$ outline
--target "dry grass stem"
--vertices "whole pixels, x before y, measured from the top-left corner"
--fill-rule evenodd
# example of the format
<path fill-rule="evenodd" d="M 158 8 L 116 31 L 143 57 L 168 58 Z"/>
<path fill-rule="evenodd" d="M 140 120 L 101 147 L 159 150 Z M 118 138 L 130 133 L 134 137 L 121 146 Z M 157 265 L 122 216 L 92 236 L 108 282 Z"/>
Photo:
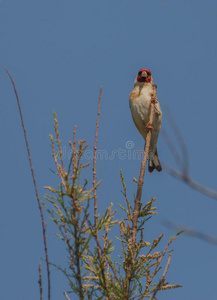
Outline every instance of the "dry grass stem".
<path fill-rule="evenodd" d="M 171 238 L 170 239 L 170 240 L 166 246 L 158 261 L 158 263 L 157 263 L 155 268 L 151 277 L 150 278 L 149 283 L 150 285 L 152 281 L 154 276 L 155 276 L 156 273 L 161 262 L 161 261 L 165 254 L 168 248 L 173 241 L 181 232 L 178 233 L 178 234 Z"/>
<path fill-rule="evenodd" d="M 171 229 L 177 232 L 178 230 L 178 232 L 182 231 L 183 233 L 184 234 L 194 237 L 211 244 L 216 245 L 217 245 L 217 238 L 209 235 L 188 227 L 176 225 L 171 222 L 167 220 L 163 220 L 162 223 L 162 224 Z"/>
<path fill-rule="evenodd" d="M 39 280 L 38 280 L 40 295 L 40 300 L 43 300 L 43 295 L 42 280 L 42 275 L 41 262 L 39 265 Z"/>
<path fill-rule="evenodd" d="M 97 198 L 96 181 L 96 164 L 97 146 L 98 135 L 99 121 L 100 112 L 101 102 L 102 88 L 101 86 L 100 90 L 98 106 L 97 119 L 96 124 L 95 137 L 94 150 L 93 167 L 93 182 L 94 192 L 93 190 L 94 196 L 94 211 L 95 225 L 96 225 L 98 220 L 97 205 Z"/>
<path fill-rule="evenodd" d="M 196 190 L 205 195 L 216 200 L 217 200 L 217 192 L 206 187 L 205 187 L 194 180 L 188 175 L 187 175 L 184 173 L 179 172 L 172 168 L 168 166 L 165 166 L 165 170 L 172 176 L 182 181 L 195 190 Z"/>
<path fill-rule="evenodd" d="M 46 235 L 46 224 L 45 224 L 43 212 L 41 203 L 37 187 L 36 179 L 33 167 L 30 151 L 27 135 L 26 131 L 23 117 L 20 103 L 18 95 L 15 84 L 11 75 L 7 68 L 5 68 L 6 71 L 12 83 L 16 97 L 17 102 L 20 116 L 26 145 L 31 172 L 32 177 L 35 190 L 36 197 L 38 204 L 39 209 L 41 218 L 42 230 L 44 246 L 46 264 L 47 268 L 47 272 L 48 290 L 48 300 L 50 300 L 50 294 L 51 290 L 50 281 L 50 272 L 48 256 L 47 240 Z"/>
<path fill-rule="evenodd" d="M 71 300 L 70 299 L 66 292 L 64 290 L 64 293 L 63 293 L 65 296 L 67 300 Z"/>
<path fill-rule="evenodd" d="M 165 277 L 169 267 L 172 255 L 172 252 L 171 252 L 167 261 L 167 263 L 163 274 L 159 281 L 159 283 L 158 283 L 154 292 L 152 295 L 153 296 L 149 299 L 152 300 L 155 298 L 155 297 L 157 293 L 160 289 L 163 284 L 164 286 L 165 281 Z"/>

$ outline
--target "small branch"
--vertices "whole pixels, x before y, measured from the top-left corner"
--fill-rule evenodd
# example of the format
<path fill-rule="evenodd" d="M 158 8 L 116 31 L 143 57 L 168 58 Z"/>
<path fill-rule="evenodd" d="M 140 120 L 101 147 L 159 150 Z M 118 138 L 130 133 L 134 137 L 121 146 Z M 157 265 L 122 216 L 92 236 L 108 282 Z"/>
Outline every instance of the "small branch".
<path fill-rule="evenodd" d="M 60 178 L 63 186 L 66 192 L 68 191 L 65 181 L 65 174 L 63 169 L 62 169 L 60 164 L 58 163 L 56 154 L 55 153 L 54 142 L 53 137 L 51 140 L 52 154 L 57 168 L 59 175 Z"/>
<path fill-rule="evenodd" d="M 101 262 L 102 257 L 102 253 L 100 245 L 99 236 L 97 226 L 98 219 L 97 204 L 97 198 L 96 177 L 96 160 L 97 148 L 98 136 L 99 120 L 101 103 L 102 87 L 102 85 L 100 89 L 100 90 L 98 106 L 97 119 L 96 123 L 95 138 L 94 149 L 93 168 L 93 184 L 94 202 L 94 214 L 95 226 L 96 234 L 94 235 L 96 240 L 99 257 L 99 258 Z M 102 267 L 102 275 L 104 282 L 106 290 L 107 290 L 107 288 L 104 270 Z"/>
<path fill-rule="evenodd" d="M 183 158 L 183 173 L 188 173 L 189 169 L 189 157 L 186 143 L 180 130 L 176 123 L 174 118 L 168 107 L 167 108 L 167 115 L 171 124 L 171 128 L 172 128 L 174 132 L 181 149 L 182 154 Z"/>
<path fill-rule="evenodd" d="M 75 273 L 74 261 L 72 253 L 72 248 L 71 250 L 70 242 L 69 238 L 68 233 L 64 219 L 63 215 L 62 217 L 62 221 L 65 233 L 66 242 L 67 244 L 70 257 L 71 266 L 74 273 Z"/>
<path fill-rule="evenodd" d="M 104 251 L 104 255 L 111 269 L 116 280 L 121 287 L 121 282 L 118 277 L 116 272 L 109 258 Z M 96 236 L 97 235 L 93 234 L 92 223 L 91 225 L 90 221 L 88 221 L 89 225 L 89 229 L 90 229 L 92 234 L 96 241 L 97 243 L 96 237 Z M 103 250 L 100 245 L 101 244 L 97 244 L 100 249 L 101 254 L 103 251 Z"/>
<path fill-rule="evenodd" d="M 187 147 L 181 132 L 176 123 L 172 115 L 168 109 L 167 110 L 167 115 L 169 116 L 169 120 L 171 124 L 171 126 L 174 132 L 180 146 L 182 155 L 182 160 L 174 144 L 172 139 L 170 138 L 165 129 L 162 131 L 162 135 L 167 145 L 177 164 L 180 169 L 180 171 L 178 171 L 165 164 L 164 165 L 165 170 L 173 177 L 178 179 L 182 181 L 195 190 L 196 190 L 205 195 L 216 200 L 217 200 L 217 192 L 205 187 L 198 183 L 190 177 L 189 172 L 189 160 Z"/>
<path fill-rule="evenodd" d="M 72 190 L 73 196 L 72 194 L 73 198 L 73 202 L 76 197 L 76 190 L 75 190 L 77 174 L 77 168 L 76 151 L 76 132 L 77 128 L 75 125 L 73 135 L 73 147 L 70 143 L 70 145 L 73 151 L 72 155 L 73 165 L 73 174 L 72 178 L 73 178 Z"/>
<path fill-rule="evenodd" d="M 166 246 L 161 256 L 158 261 L 156 266 L 151 277 L 149 281 L 149 283 L 150 285 L 153 279 L 153 277 L 154 277 L 161 262 L 161 261 L 165 254 L 167 249 L 168 249 L 169 246 L 176 237 L 177 236 L 173 237 L 172 237 L 169 242 Z"/>
<path fill-rule="evenodd" d="M 43 296 L 42 281 L 42 276 L 41 263 L 39 265 L 39 279 L 38 283 L 39 283 L 40 296 L 40 300 L 43 300 Z"/>
<path fill-rule="evenodd" d="M 183 164 L 184 166 L 184 164 L 172 140 L 167 132 L 165 128 L 162 128 L 161 130 L 161 134 L 167 145 L 169 149 L 173 156 L 176 163 L 179 168 L 184 170 Z"/>
<path fill-rule="evenodd" d="M 64 292 L 63 294 L 65 295 L 65 296 L 67 300 L 71 300 L 70 299 L 65 291 Z"/>
<path fill-rule="evenodd" d="M 165 277 L 169 267 L 172 255 L 172 253 L 170 253 L 169 258 L 168 258 L 166 266 L 163 274 L 159 281 L 159 283 L 158 283 L 154 292 L 152 295 L 153 296 L 149 299 L 152 300 L 155 298 L 155 297 L 157 293 L 160 289 L 162 285 L 163 285 L 165 281 Z"/>
<path fill-rule="evenodd" d="M 44 247 L 46 262 L 47 270 L 48 290 L 48 300 L 50 300 L 50 289 L 51 291 L 50 284 L 50 272 L 48 256 L 47 240 L 46 235 L 46 225 L 44 219 L 43 211 L 38 192 L 33 166 L 31 158 L 30 150 L 27 137 L 24 121 L 21 108 L 19 99 L 15 84 L 11 75 L 7 68 L 5 68 L 6 71 L 12 83 L 17 101 L 19 112 L 20 116 L 25 139 L 26 147 L 28 153 L 28 157 L 30 166 L 31 172 L 32 177 L 35 190 L 36 198 L 37 200 L 40 213 L 42 226 L 42 231 L 43 237 Z"/>
<path fill-rule="evenodd" d="M 97 245 L 97 249 L 99 256 L 100 264 L 102 260 L 102 251 L 100 245 L 99 236 L 97 226 L 98 220 L 97 201 L 97 186 L 96 179 L 97 181 L 96 174 L 96 161 L 97 149 L 98 135 L 99 121 L 100 113 L 101 101 L 102 89 L 102 85 L 100 89 L 97 117 L 96 125 L 95 136 L 94 149 L 93 168 L 93 185 L 94 191 L 93 189 L 94 197 L 94 217 L 96 232 L 95 237 Z M 107 287 L 107 282 L 105 276 L 105 271 L 103 267 L 101 269 L 102 273 L 102 277 L 104 282 L 105 288 L 107 295 L 109 295 L 109 293 Z"/>
<path fill-rule="evenodd" d="M 56 139 L 59 151 L 59 153 L 61 161 L 61 165 L 63 174 L 65 175 L 65 172 L 63 160 L 63 156 L 62 152 L 61 143 L 59 137 L 58 124 L 56 118 L 56 113 L 55 115 L 55 127 Z"/>
<path fill-rule="evenodd" d="M 190 176 L 179 172 L 170 167 L 165 165 L 165 170 L 172 176 L 177 179 L 181 180 L 195 190 L 196 190 L 205 195 L 216 200 L 217 200 L 217 192 L 205 187 L 193 180 Z"/>
<path fill-rule="evenodd" d="M 197 238 L 211 244 L 216 245 L 217 245 L 217 238 L 203 233 L 195 230 L 194 229 L 183 226 L 176 225 L 171 222 L 167 220 L 164 220 L 162 221 L 163 225 L 164 225 L 169 228 L 176 231 L 183 231 L 183 234 Z"/>
<path fill-rule="evenodd" d="M 97 146 L 98 136 L 99 120 L 100 112 L 101 100 L 102 88 L 101 86 L 100 90 L 98 106 L 97 120 L 96 124 L 95 137 L 94 150 L 93 167 L 93 178 L 94 196 L 94 211 L 95 227 L 97 224 L 98 219 L 97 208 L 97 199 L 96 182 L 96 162 Z M 97 231 L 97 236 L 98 234 L 98 229 Z"/>
<path fill-rule="evenodd" d="M 149 130 L 146 137 L 145 147 L 144 154 L 139 177 L 137 192 L 134 209 L 133 219 L 132 240 L 133 244 L 135 244 L 136 240 L 137 227 L 137 223 L 139 211 L 140 205 L 141 207 L 141 201 L 142 191 L 144 180 L 143 182 L 146 166 L 148 158 L 148 154 L 150 145 L 151 137 L 151 130 Z M 151 126 L 153 122 L 154 112 L 155 108 L 154 103 L 151 103 L 150 114 L 149 122 L 150 126 Z M 153 88 L 153 96 L 156 97 L 156 85 L 154 85 Z"/>

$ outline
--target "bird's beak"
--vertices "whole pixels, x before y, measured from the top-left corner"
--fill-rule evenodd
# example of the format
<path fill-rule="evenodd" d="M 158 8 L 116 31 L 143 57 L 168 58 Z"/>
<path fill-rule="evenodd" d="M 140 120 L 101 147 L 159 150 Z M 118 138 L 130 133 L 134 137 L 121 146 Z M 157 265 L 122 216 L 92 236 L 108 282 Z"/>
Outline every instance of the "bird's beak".
<path fill-rule="evenodd" d="M 145 71 L 144 70 L 141 74 L 141 77 L 147 78 L 148 76 L 147 72 Z"/>

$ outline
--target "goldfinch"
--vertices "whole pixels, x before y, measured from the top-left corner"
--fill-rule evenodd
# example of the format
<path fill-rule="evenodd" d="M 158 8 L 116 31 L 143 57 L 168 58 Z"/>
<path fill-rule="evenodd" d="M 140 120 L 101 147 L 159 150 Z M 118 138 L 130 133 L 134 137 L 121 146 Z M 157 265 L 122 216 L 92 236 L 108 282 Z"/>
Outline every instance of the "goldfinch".
<path fill-rule="evenodd" d="M 145 140 L 148 132 L 148 128 L 152 130 L 150 146 L 149 151 L 149 167 L 148 165 L 149 172 L 152 172 L 155 168 L 159 173 L 162 169 L 158 156 L 157 149 L 157 142 L 160 130 L 161 129 L 162 113 L 157 97 L 153 99 L 153 78 L 150 69 L 141 69 L 138 74 L 134 82 L 134 87 L 132 91 L 129 96 L 129 101 L 132 117 L 135 124 L 138 130 Z M 150 112 L 150 106 L 152 100 L 155 104 L 154 118 L 150 128 L 149 122 Z"/>

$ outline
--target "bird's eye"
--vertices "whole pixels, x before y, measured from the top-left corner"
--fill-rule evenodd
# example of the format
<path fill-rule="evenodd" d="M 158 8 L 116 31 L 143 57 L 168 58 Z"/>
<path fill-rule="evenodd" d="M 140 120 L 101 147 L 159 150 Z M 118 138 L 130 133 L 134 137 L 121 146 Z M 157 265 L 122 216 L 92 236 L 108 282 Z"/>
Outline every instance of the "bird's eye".
<path fill-rule="evenodd" d="M 151 76 L 151 73 L 149 72 L 146 73 L 148 74 L 146 75 Z"/>

